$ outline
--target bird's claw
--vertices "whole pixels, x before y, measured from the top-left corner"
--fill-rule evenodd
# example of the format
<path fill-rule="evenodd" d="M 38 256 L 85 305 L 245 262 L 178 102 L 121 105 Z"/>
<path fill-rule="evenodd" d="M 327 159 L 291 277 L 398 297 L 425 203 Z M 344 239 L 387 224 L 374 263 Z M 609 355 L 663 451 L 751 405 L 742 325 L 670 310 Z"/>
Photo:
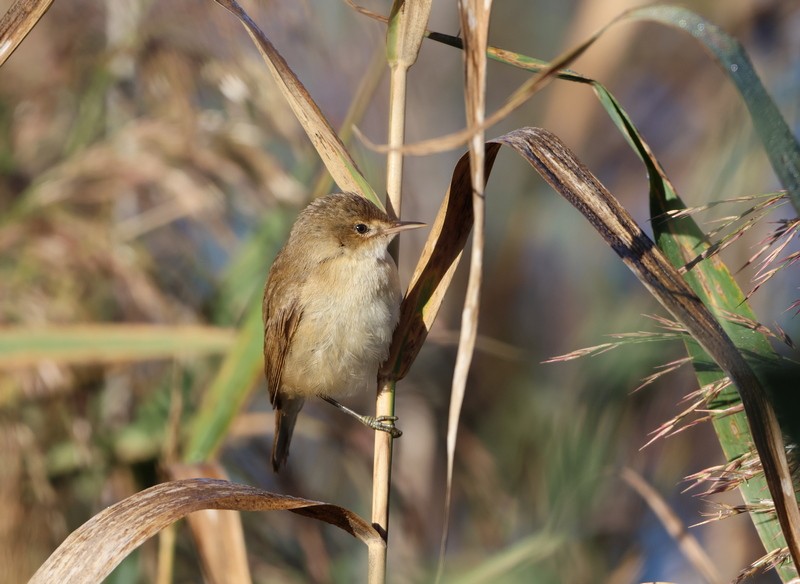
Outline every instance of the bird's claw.
<path fill-rule="evenodd" d="M 402 436 L 402 431 L 395 427 L 394 423 L 399 419 L 395 416 L 382 416 L 375 418 L 371 418 L 368 425 L 375 430 L 389 433 L 395 439 Z"/>

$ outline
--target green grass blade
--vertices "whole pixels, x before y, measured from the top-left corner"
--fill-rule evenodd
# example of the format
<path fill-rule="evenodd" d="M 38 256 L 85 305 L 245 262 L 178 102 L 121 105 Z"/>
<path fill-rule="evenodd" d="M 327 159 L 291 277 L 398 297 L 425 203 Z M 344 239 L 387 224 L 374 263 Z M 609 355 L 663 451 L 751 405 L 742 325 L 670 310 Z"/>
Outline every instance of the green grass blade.
<path fill-rule="evenodd" d="M 543 530 L 543 531 L 527 536 L 513 545 L 494 554 L 479 564 L 466 571 L 451 577 L 444 578 L 447 584 L 487 584 L 504 580 L 516 574 L 523 568 L 530 570 L 539 563 L 553 556 L 561 550 L 570 542 L 562 535 Z"/>
<path fill-rule="evenodd" d="M 781 390 L 770 383 L 772 375 L 764 375 L 765 368 L 780 369 L 782 364 L 764 334 L 728 320 L 724 313 L 734 313 L 752 321 L 757 320 L 727 267 L 714 255 L 696 266 L 685 276 L 694 291 L 715 314 L 725 330 L 765 384 L 767 389 L 773 396 Z M 709 246 L 702 232 L 690 216 L 674 220 L 666 220 L 663 215 L 664 211 L 684 209 L 684 205 L 670 186 L 651 189 L 651 211 L 657 244 L 674 265 L 681 266 Z M 712 418 L 712 422 L 727 461 L 732 461 L 753 452 L 753 440 L 746 416 L 742 411 L 724 416 Z M 724 374 L 697 343 L 690 339 L 686 343 L 688 353 L 692 357 L 698 381 L 701 387 L 721 380 Z M 785 546 L 786 542 L 777 518 L 767 514 L 750 514 L 767 552 Z M 762 501 L 767 491 L 767 484 L 762 472 L 740 484 L 740 491 L 746 504 L 755 505 Z M 730 386 L 708 405 L 710 409 L 729 409 L 740 405 L 741 401 L 735 387 Z M 788 581 L 798 575 L 791 563 L 777 568 L 782 581 Z M 656 175 L 655 181 L 662 180 Z"/>
<path fill-rule="evenodd" d="M 613 96 L 601 84 L 594 82 L 593 87 L 605 109 L 647 167 L 650 186 L 651 215 L 656 243 L 673 265 L 680 268 L 709 246 L 704 235 L 691 217 L 667 221 L 664 214 L 667 210 L 683 210 L 684 206 L 664 172 L 630 119 Z M 756 321 L 756 317 L 745 300 L 744 295 L 728 269 L 715 255 L 699 264 L 685 276 L 690 286 L 717 318 L 736 346 L 747 357 L 756 373 L 763 373 L 765 362 L 772 368 L 780 368 L 779 360 L 767 338 L 761 333 L 730 321 L 725 313 L 736 314 L 750 321 Z M 711 419 L 727 461 L 732 461 L 754 451 L 753 441 L 746 415 L 742 411 L 721 417 Z M 698 383 L 701 387 L 719 381 L 725 376 L 706 352 L 691 338 L 686 339 L 687 354 L 692 358 Z M 772 550 L 786 545 L 779 523 L 775 517 L 765 514 L 750 514 L 766 550 Z M 763 473 L 740 484 L 740 491 L 746 504 L 754 505 L 762 501 L 768 489 Z M 742 404 L 735 386 L 730 386 L 708 405 L 710 409 L 735 407 Z M 792 565 L 778 567 L 778 573 L 785 582 L 797 575 Z"/>
<path fill-rule="evenodd" d="M 220 367 L 214 380 L 206 391 L 201 405 L 189 426 L 189 434 L 184 452 L 184 460 L 190 464 L 204 461 L 215 455 L 225 438 L 232 421 L 241 408 L 262 372 L 263 328 L 261 314 L 261 305 L 257 302 L 247 313 L 237 336 L 235 343 Z"/>
<path fill-rule="evenodd" d="M 505 135 L 497 140 L 513 147 L 528 160 L 553 187 L 579 209 L 648 289 L 714 359 L 706 357 L 704 365 L 717 363 L 737 385 L 747 416 L 740 428 L 753 427 L 752 438 L 744 443 L 744 449 L 755 445 L 763 465 L 768 489 L 757 493 L 762 500 L 767 492 L 772 495 L 780 526 L 776 533 L 783 533 L 793 558 L 799 557 L 797 542 L 798 510 L 780 427 L 767 390 L 775 378 L 763 374 L 782 370 L 767 350 L 755 355 L 742 347 L 743 339 L 750 340 L 755 350 L 762 349 L 752 330 L 714 316 L 710 310 L 720 310 L 714 294 L 724 297 L 731 292 L 703 289 L 703 285 L 719 285 L 718 281 L 685 281 L 668 259 L 647 237 L 618 203 L 552 134 L 540 129 L 526 128 Z M 650 177 L 655 191 L 672 190 L 664 176 L 656 172 Z M 776 540 L 770 537 L 765 544 L 772 550 Z M 647 158 L 648 169 L 658 165 Z M 689 284 L 694 284 L 700 289 L 692 290 Z M 735 302 L 737 297 L 733 295 L 728 300 Z M 754 523 L 759 526 L 759 518 L 754 518 Z"/>
<path fill-rule="evenodd" d="M 234 339 L 234 330 L 203 326 L 163 326 L 124 324 L 83 324 L 67 326 L 51 326 L 39 328 L 12 326 L 0 328 L 0 370 L 6 368 L 31 366 L 43 360 L 48 360 L 72 364 L 125 362 L 224 352 L 230 348 Z"/>
<path fill-rule="evenodd" d="M 286 239 L 297 212 L 295 209 L 282 208 L 269 212 L 258 227 L 241 244 L 235 256 L 227 268 L 220 286 L 220 291 L 215 303 L 215 318 L 218 322 L 226 324 L 239 321 L 243 314 L 252 303 L 259 303 L 268 269 L 281 246 Z"/>
<path fill-rule="evenodd" d="M 707 49 L 740 93 L 775 172 L 788 192 L 796 211 L 800 214 L 800 146 L 770 95 L 766 91 L 742 45 L 735 39 L 719 28 L 688 9 L 676 6 L 648 6 L 628 12 L 626 18 L 650 21 L 666 25 L 689 33 Z"/>

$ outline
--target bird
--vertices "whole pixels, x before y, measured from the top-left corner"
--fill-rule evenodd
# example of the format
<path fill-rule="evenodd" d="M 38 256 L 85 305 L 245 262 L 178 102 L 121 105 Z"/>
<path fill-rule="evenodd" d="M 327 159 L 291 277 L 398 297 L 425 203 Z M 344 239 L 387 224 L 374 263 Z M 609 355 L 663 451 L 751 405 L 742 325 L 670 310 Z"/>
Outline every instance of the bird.
<path fill-rule="evenodd" d="M 402 231 L 423 227 L 425 223 L 395 220 L 368 200 L 356 193 L 333 193 L 316 199 L 300 212 L 283 247 L 277 254 L 266 279 L 262 307 L 264 330 L 264 369 L 272 406 L 275 411 L 275 427 L 271 457 L 273 469 L 277 473 L 286 463 L 295 422 L 307 398 L 320 397 L 369 427 L 399 436 L 394 417 L 377 418 L 358 414 L 336 400 L 376 387 L 379 366 L 387 358 L 393 332 L 399 319 L 401 292 L 396 264 L 388 252 L 388 244 Z"/>

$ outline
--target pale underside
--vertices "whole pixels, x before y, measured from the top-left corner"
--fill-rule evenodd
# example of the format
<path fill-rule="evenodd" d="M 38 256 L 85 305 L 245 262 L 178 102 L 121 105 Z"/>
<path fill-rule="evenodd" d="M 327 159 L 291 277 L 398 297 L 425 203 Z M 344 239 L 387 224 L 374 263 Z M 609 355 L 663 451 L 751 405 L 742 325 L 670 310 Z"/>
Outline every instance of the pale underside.
<path fill-rule="evenodd" d="M 310 275 L 301 292 L 300 304 L 304 309 L 283 367 L 280 392 L 285 397 L 320 395 L 340 397 L 375 388 L 378 368 L 387 356 L 392 334 L 399 317 L 400 292 L 397 271 L 393 260 L 384 253 L 372 261 L 365 261 L 363 256 L 344 254 L 322 264 Z"/>

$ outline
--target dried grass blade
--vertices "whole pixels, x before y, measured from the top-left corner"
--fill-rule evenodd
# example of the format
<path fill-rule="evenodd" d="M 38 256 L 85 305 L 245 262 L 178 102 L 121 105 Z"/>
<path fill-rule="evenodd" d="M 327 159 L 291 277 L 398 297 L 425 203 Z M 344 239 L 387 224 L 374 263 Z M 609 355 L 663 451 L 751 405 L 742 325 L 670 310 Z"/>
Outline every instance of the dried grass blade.
<path fill-rule="evenodd" d="M 148 539 L 167 526 L 193 512 L 205 509 L 220 509 L 244 511 L 263 511 L 286 510 L 334 525 L 362 541 L 371 549 L 386 546 L 377 531 L 367 522 L 347 509 L 321 502 L 272 493 L 254 487 L 213 479 L 188 479 L 160 484 L 138 493 L 103 510 L 71 534 L 36 572 L 28 584 L 49 584 L 55 582 L 68 582 L 72 584 L 93 584 L 102 580 L 131 552 Z"/>
<path fill-rule="evenodd" d="M 463 310 L 460 336 L 451 390 L 447 437 L 447 466 L 444 521 L 437 574 L 437 581 L 441 579 L 444 567 L 444 559 L 448 537 L 455 450 L 460 416 L 469 372 L 476 342 L 483 268 L 485 212 L 484 185 L 486 181 L 484 131 L 476 131 L 469 145 L 470 174 L 472 187 L 471 197 L 475 230 L 471 251 L 469 279 Z M 468 128 L 481 127 L 485 116 L 486 70 L 486 51 L 488 44 L 488 32 L 492 0 L 461 0 L 459 4 L 461 28 L 464 35 L 465 85 L 465 100 Z"/>
<path fill-rule="evenodd" d="M 53 0 L 17 0 L 6 12 L 0 22 L 0 66 L 2 66 L 28 34 L 44 15 L 51 5 Z"/>
<path fill-rule="evenodd" d="M 675 541 L 684 555 L 706 582 L 714 584 L 724 582 L 716 567 L 694 536 L 690 534 L 681 520 L 664 499 L 652 486 L 648 484 L 640 474 L 629 468 L 624 468 L 621 473 L 623 480 L 635 490 L 645 501 L 669 534 Z"/>
<path fill-rule="evenodd" d="M 331 175 L 342 190 L 360 194 L 382 207 L 382 203 L 364 177 L 338 137 L 306 89 L 271 42 L 250 17 L 235 0 L 214 0 L 236 16 L 245 28 L 262 55 L 269 69 L 280 89 Z"/>
<path fill-rule="evenodd" d="M 538 69 L 538 75 L 523 83 L 506 101 L 501 107 L 483 120 L 479 125 L 471 126 L 457 132 L 411 144 L 407 144 L 399 149 L 403 154 L 421 156 L 451 150 L 474 140 L 475 136 L 501 121 L 526 102 L 554 78 L 563 73 L 562 69 L 566 68 L 586 51 L 602 34 L 608 28 L 617 21 L 612 21 L 585 41 L 573 48 L 563 53 L 550 63 Z M 397 148 L 390 145 L 379 145 L 369 140 L 363 134 L 357 133 L 367 146 L 379 152 L 388 152 Z M 498 51 L 492 50 L 492 56 L 496 55 Z"/>

